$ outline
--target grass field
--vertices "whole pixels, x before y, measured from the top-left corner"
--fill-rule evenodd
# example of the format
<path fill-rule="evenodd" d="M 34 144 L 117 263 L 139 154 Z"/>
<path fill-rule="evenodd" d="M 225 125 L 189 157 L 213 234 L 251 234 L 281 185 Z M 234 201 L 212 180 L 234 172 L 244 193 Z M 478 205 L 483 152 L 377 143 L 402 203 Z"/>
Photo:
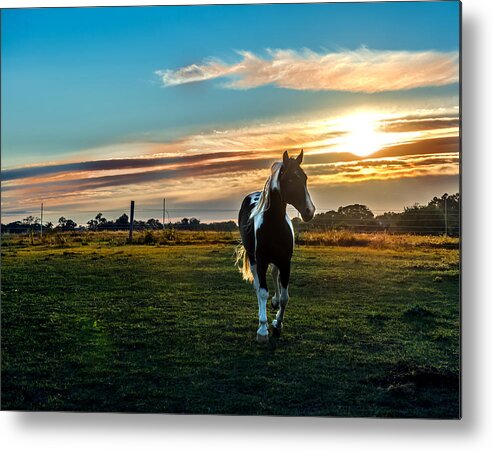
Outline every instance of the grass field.
<path fill-rule="evenodd" d="M 20 239 L 2 245 L 2 409 L 27 410 L 120 411 L 232 414 L 303 415 L 455 418 L 459 416 L 459 260 L 456 243 L 427 240 L 392 240 L 376 245 L 300 245 L 295 252 L 290 296 L 283 335 L 264 346 L 256 344 L 257 302 L 251 287 L 242 281 L 233 263 L 234 239 L 216 239 L 201 245 L 190 239 L 186 245 L 123 245 L 124 240 L 75 240 L 30 245 Z"/>

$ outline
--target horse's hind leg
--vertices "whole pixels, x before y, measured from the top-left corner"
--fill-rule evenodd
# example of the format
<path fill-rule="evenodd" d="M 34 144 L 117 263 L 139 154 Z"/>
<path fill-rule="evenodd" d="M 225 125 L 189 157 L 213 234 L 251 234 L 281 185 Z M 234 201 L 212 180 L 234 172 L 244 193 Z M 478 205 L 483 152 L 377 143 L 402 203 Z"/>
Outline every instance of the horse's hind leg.
<path fill-rule="evenodd" d="M 280 289 L 279 284 L 280 286 L 279 277 L 279 270 L 277 266 L 273 265 L 272 266 L 272 277 L 274 285 L 275 293 L 271 300 L 271 305 L 274 309 L 278 307 L 279 306 L 280 296 Z"/>
<path fill-rule="evenodd" d="M 259 326 L 257 332 L 257 342 L 262 343 L 267 343 L 269 338 L 269 333 L 267 323 L 267 314 L 266 309 L 268 297 L 267 283 L 266 281 L 267 265 L 261 261 L 257 261 L 256 269 L 258 280 L 257 290 L 257 294 L 259 309 L 258 316 L 259 314 Z"/>
<path fill-rule="evenodd" d="M 275 318 L 272 323 L 273 329 L 273 334 L 276 336 L 280 336 L 283 325 L 283 321 L 285 312 L 289 299 L 288 287 L 289 283 L 290 271 L 290 264 L 287 264 L 286 266 L 280 269 L 280 297 L 279 301 L 280 307 L 277 313 Z"/>

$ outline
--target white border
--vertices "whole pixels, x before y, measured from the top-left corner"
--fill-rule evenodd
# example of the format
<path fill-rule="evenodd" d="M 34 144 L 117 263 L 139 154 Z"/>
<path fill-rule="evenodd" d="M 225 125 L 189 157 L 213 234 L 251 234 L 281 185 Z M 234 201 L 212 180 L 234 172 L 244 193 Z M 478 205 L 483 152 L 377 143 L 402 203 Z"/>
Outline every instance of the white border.
<path fill-rule="evenodd" d="M 307 451 L 312 449 L 396 451 L 439 450 L 487 450 L 492 444 L 493 372 L 491 345 L 493 341 L 493 299 L 488 281 L 491 277 L 492 233 L 489 212 L 493 210 L 490 196 L 493 162 L 493 146 L 491 142 L 492 94 L 491 85 L 493 78 L 491 51 L 493 36 L 489 3 L 484 0 L 464 0 L 463 8 L 463 222 L 463 421 L 451 421 L 345 419 L 151 415 L 68 414 L 0 412 L 0 438 L 2 446 L 10 451 L 30 449 L 43 450 L 85 450 L 106 449 L 131 450 L 148 449 L 247 450 L 258 449 Z M 107 1 L 0 0 L 0 7 L 183 4 L 211 3 L 206 1 Z M 236 2 L 215 0 L 215 4 Z"/>

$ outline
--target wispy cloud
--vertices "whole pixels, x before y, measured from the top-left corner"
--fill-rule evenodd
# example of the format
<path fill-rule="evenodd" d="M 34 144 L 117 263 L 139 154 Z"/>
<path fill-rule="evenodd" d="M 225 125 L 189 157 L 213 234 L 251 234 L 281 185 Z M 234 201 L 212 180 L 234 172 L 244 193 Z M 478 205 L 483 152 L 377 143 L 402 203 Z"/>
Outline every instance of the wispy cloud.
<path fill-rule="evenodd" d="M 425 176 L 442 175 L 456 175 L 458 172 L 459 154 L 455 153 L 438 154 L 412 155 L 388 158 L 373 158 L 356 161 L 325 164 L 311 165 L 309 170 L 311 177 L 311 184 L 319 184 L 323 185 L 360 182 L 372 180 L 388 180 L 404 178 L 412 178 Z"/>
<path fill-rule="evenodd" d="M 372 93 L 386 91 L 404 90 L 428 86 L 441 86 L 457 82 L 459 78 L 458 52 L 416 51 L 385 51 L 362 48 L 354 51 L 346 51 L 319 53 L 306 49 L 302 51 L 288 50 L 268 50 L 265 58 L 248 51 L 240 51 L 241 60 L 236 63 L 228 64 L 218 59 L 211 59 L 200 64 L 194 64 L 176 69 L 167 69 L 155 71 L 166 87 L 221 78 L 229 79 L 223 86 L 238 89 L 247 89 L 268 85 L 297 90 L 330 90 Z"/>
<path fill-rule="evenodd" d="M 71 202 L 82 204 L 86 201 L 104 200 L 114 202 L 120 198 L 136 195 L 141 199 L 146 196 L 161 197 L 163 193 L 175 203 L 184 203 L 228 199 L 260 188 L 267 177 L 272 160 L 259 155 L 250 159 L 215 162 L 205 165 L 187 165 L 165 170 L 154 168 L 145 172 L 123 173 L 116 175 L 94 175 L 90 177 L 81 177 L 79 173 L 71 173 L 67 178 L 61 179 L 39 180 L 33 183 L 28 179 L 22 183 L 3 187 L 5 204 L 11 209 L 19 204 L 16 200 L 21 199 L 28 204 L 35 204 L 44 201 L 54 205 L 61 205 Z M 458 171 L 458 152 L 441 154 L 409 155 L 394 157 L 359 159 L 329 163 L 311 163 L 308 155 L 304 166 L 310 180 L 310 186 L 334 185 L 375 180 L 388 180 L 438 175 L 456 175 Z M 229 187 L 225 193 L 225 186 Z M 13 196 L 10 200 L 8 194 Z"/>
<path fill-rule="evenodd" d="M 266 162 L 278 158 L 285 149 L 296 151 L 300 148 L 305 149 L 307 163 L 353 161 L 356 157 L 350 146 L 339 146 L 348 140 L 348 136 L 361 125 L 362 119 L 357 115 L 357 123 L 354 116 L 345 117 L 342 121 L 338 118 L 266 123 L 192 134 L 170 142 L 138 142 L 121 144 L 121 153 L 127 152 L 127 157 L 58 162 L 9 168 L 1 171 L 5 189 L 20 179 L 28 180 L 32 183 L 52 181 L 60 182 L 68 178 L 96 178 L 102 176 L 118 176 L 152 171 L 171 172 L 182 168 L 201 167 L 238 161 L 259 160 Z M 415 154 L 453 152 L 458 150 L 458 118 L 451 116 L 451 110 L 431 112 L 427 109 L 423 116 L 401 116 L 378 114 L 364 116 L 363 120 L 371 122 L 376 134 L 385 138 L 381 140 L 384 145 L 373 155 L 379 157 Z M 104 147 L 91 153 L 96 154 L 108 153 Z"/>
<path fill-rule="evenodd" d="M 372 154 L 372 158 L 379 157 L 390 157 L 412 155 L 428 154 L 435 153 L 433 154 L 459 152 L 460 148 L 460 141 L 458 136 L 445 136 L 441 137 L 433 137 L 425 139 L 421 139 L 413 142 L 409 142 L 402 144 L 394 144 Z"/>

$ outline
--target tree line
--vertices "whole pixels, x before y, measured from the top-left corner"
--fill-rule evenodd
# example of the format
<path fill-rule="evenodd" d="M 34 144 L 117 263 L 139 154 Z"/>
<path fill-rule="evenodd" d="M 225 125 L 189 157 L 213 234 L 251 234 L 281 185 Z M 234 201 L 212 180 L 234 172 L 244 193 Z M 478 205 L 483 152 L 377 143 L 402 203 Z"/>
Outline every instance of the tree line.
<path fill-rule="evenodd" d="M 310 223 L 304 223 L 298 218 L 293 218 L 293 223 L 297 231 L 316 230 L 347 230 L 358 232 L 384 231 L 394 233 L 433 234 L 439 235 L 445 233 L 452 236 L 458 236 L 460 232 L 460 197 L 459 193 L 452 195 L 445 194 L 440 197 L 435 197 L 425 205 L 416 204 L 409 207 L 405 207 L 403 213 L 387 212 L 376 216 L 366 205 L 356 204 L 340 207 L 338 209 L 316 214 Z"/>
<path fill-rule="evenodd" d="M 435 197 L 425 205 L 416 204 L 405 208 L 401 213 L 389 212 L 376 216 L 366 205 L 354 204 L 339 207 L 338 209 L 316 214 L 312 221 L 305 223 L 298 218 L 293 218 L 293 224 L 296 231 L 321 230 L 348 230 L 356 232 L 369 232 L 384 231 L 392 233 L 441 234 L 446 233 L 453 236 L 458 236 L 460 232 L 460 193 L 449 195 L 445 193 L 440 197 Z M 60 217 L 56 225 L 50 222 L 43 223 L 43 231 L 63 232 L 81 230 L 98 231 L 129 230 L 130 224 L 128 215 L 124 213 L 115 220 L 107 220 L 102 213 L 98 213 L 95 217 L 83 225 L 79 225 L 72 219 Z M 189 218 L 185 217 L 176 222 L 163 225 L 158 219 L 152 218 L 145 220 L 134 220 L 133 230 L 159 230 L 165 227 L 181 230 L 210 231 L 233 231 L 237 229 L 237 224 L 233 221 L 228 221 L 209 223 L 203 223 L 197 218 L 193 217 Z M 39 217 L 28 216 L 22 220 L 1 225 L 1 231 L 11 233 L 36 233 L 41 231 L 41 222 Z"/>
<path fill-rule="evenodd" d="M 94 218 L 89 220 L 86 224 L 82 225 L 77 224 L 74 220 L 60 217 L 56 225 L 51 222 L 43 223 L 42 230 L 47 232 L 89 231 L 122 231 L 129 230 L 130 226 L 130 221 L 128 216 L 125 212 L 115 220 L 109 220 L 104 217 L 102 213 L 98 213 Z M 139 231 L 146 230 L 161 230 L 164 228 L 170 228 L 186 230 L 194 230 L 203 231 L 207 230 L 224 231 L 233 231 L 237 229 L 237 224 L 233 221 L 227 221 L 211 223 L 203 223 L 198 219 L 193 217 L 191 218 L 184 218 L 179 221 L 172 223 L 166 223 L 163 228 L 163 223 L 157 219 L 153 218 L 146 220 L 134 220 L 133 225 L 133 230 Z M 2 233 L 6 232 L 11 233 L 37 233 L 41 232 L 41 221 L 39 217 L 27 216 L 26 218 L 6 224 L 1 224 Z"/>

